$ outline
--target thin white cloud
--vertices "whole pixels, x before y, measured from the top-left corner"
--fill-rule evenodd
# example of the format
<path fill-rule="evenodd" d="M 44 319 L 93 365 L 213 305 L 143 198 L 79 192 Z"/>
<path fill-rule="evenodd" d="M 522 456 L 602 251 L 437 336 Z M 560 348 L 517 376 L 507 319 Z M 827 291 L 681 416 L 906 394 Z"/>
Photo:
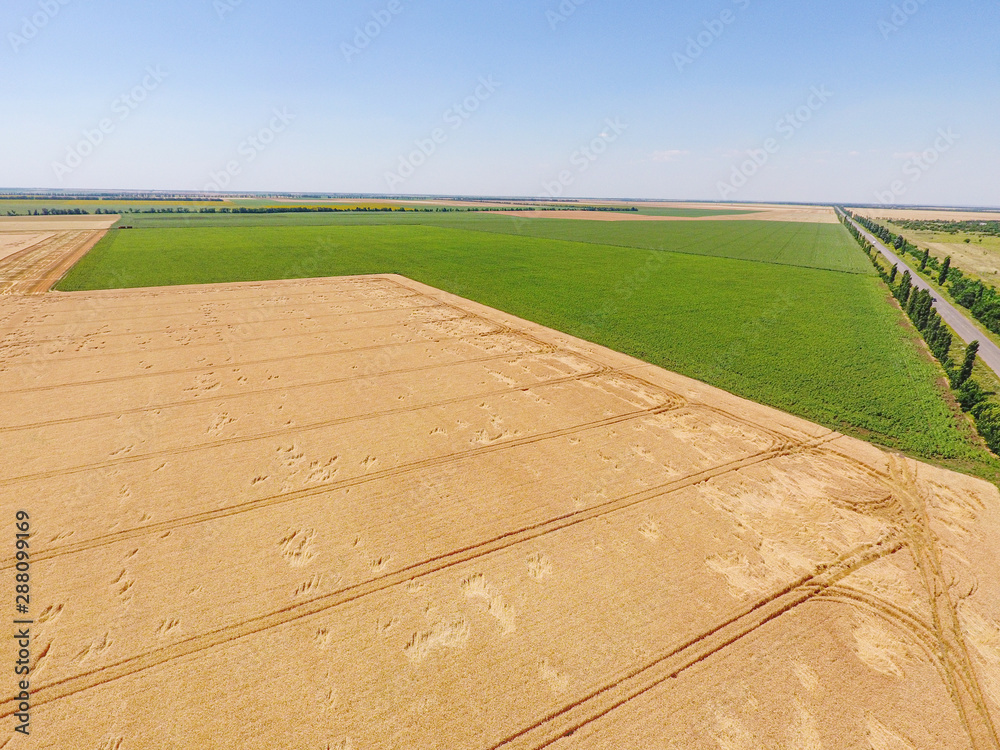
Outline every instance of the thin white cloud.
<path fill-rule="evenodd" d="M 688 154 L 689 152 L 685 150 L 661 150 L 653 152 L 652 159 L 655 162 L 670 162 L 674 161 L 680 157 Z"/>

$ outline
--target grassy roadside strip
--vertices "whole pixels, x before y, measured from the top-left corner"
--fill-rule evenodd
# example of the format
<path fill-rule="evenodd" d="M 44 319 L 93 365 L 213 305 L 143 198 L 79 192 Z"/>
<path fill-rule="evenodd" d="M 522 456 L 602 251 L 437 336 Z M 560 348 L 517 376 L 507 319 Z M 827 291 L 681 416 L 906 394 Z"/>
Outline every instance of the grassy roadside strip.
<path fill-rule="evenodd" d="M 934 357 L 939 361 L 953 392 L 955 399 L 963 411 L 971 416 L 979 435 L 993 453 L 1000 455 L 1000 401 L 995 390 L 989 390 L 997 384 L 994 378 L 987 379 L 985 387 L 979 376 L 985 368 L 976 368 L 979 342 L 972 342 L 966 347 L 956 344 L 957 338 L 934 309 L 929 291 L 915 288 L 908 270 L 899 277 L 896 265 L 887 270 L 888 262 L 847 219 L 845 214 L 839 214 L 841 220 L 861 246 L 903 310 L 920 333 Z M 947 272 L 947 266 L 942 266 L 942 278 Z"/>

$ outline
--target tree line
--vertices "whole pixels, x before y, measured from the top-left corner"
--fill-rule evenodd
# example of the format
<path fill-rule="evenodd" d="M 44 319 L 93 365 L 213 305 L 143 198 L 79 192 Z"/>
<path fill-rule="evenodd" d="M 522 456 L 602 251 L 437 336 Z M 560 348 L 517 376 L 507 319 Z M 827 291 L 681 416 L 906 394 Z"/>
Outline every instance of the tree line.
<path fill-rule="evenodd" d="M 954 234 L 964 233 L 969 234 L 978 234 L 986 236 L 1000 236 L 1000 221 L 994 220 L 985 221 L 981 220 L 952 221 L 944 220 L 902 220 L 895 223 L 905 229 L 920 231 L 928 231 L 941 233 Z"/>
<path fill-rule="evenodd" d="M 536 206 L 512 207 L 447 207 L 443 206 L 418 208 L 408 207 L 370 207 L 296 206 L 232 207 L 204 207 L 197 209 L 181 206 L 175 207 L 153 207 L 142 209 L 127 207 L 119 209 L 107 208 L 97 208 L 93 213 L 98 215 L 127 214 L 270 214 L 297 213 L 392 213 L 396 212 L 417 213 L 440 213 L 511 212 L 544 210 L 549 211 L 633 212 L 637 212 L 637 207 L 598 206 L 560 207 Z M 43 208 L 29 210 L 24 213 L 28 216 L 69 215 L 89 215 L 90 212 L 82 208 Z M 22 215 L 12 210 L 8 210 L 6 215 L 13 216 Z"/>
<path fill-rule="evenodd" d="M 960 363 L 952 360 L 953 334 L 934 307 L 934 301 L 930 291 L 916 287 L 908 269 L 900 275 L 896 264 L 889 269 L 883 265 L 881 253 L 873 246 L 848 218 L 852 218 L 884 242 L 902 251 L 907 242 L 871 220 L 840 208 L 837 215 L 872 262 L 877 271 L 944 369 L 956 399 L 963 411 L 971 415 L 980 435 L 994 454 L 1000 455 L 1000 403 L 995 400 L 996 394 L 987 390 L 972 376 L 980 345 L 978 341 L 971 342 L 966 348 Z M 939 278 L 950 279 L 957 270 L 951 267 L 950 258 L 945 258 L 936 269 Z M 923 269 L 930 265 L 930 257 L 926 250 L 920 254 Z"/>
<path fill-rule="evenodd" d="M 186 197 L 181 194 L 168 194 L 164 195 L 141 193 L 107 193 L 101 192 L 79 193 L 62 193 L 58 192 L 37 194 L 29 193 L 22 193 L 0 192 L 0 200 L 7 201 L 26 201 L 30 200 L 39 201 L 82 201 L 111 200 L 123 202 L 134 201 L 164 201 L 175 202 L 188 200 L 200 202 L 209 202 L 213 201 L 222 202 L 228 199 L 207 195 L 199 195 L 195 197 Z"/>
<path fill-rule="evenodd" d="M 926 274 L 948 292 L 957 304 L 969 310 L 972 316 L 993 333 L 1000 334 L 1000 292 L 994 287 L 967 275 L 953 265 L 950 255 L 942 260 L 932 255 L 928 249 L 920 249 L 901 236 L 894 233 L 872 220 L 862 216 L 852 216 L 855 220 L 888 245 L 892 246 L 903 256 L 910 255 L 918 261 L 920 272 Z"/>
<path fill-rule="evenodd" d="M 27 211 L 25 215 L 32 216 L 80 215 L 89 214 L 86 210 L 79 208 L 44 208 Z M 12 210 L 7 210 L 7 216 L 18 216 L 19 214 Z"/>

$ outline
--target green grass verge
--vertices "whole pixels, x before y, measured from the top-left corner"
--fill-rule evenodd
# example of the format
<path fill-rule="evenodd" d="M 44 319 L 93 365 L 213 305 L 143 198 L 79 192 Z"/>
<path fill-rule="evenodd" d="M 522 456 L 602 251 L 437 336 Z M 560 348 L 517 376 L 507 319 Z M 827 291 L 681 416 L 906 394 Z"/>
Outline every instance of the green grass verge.
<path fill-rule="evenodd" d="M 63 291 L 393 272 L 600 344 L 843 431 L 948 466 L 987 476 L 993 465 L 988 453 L 962 432 L 939 386 L 937 366 L 918 351 L 899 311 L 886 302 L 887 293 L 876 275 L 832 272 L 772 263 L 743 261 L 696 254 L 690 245 L 681 253 L 407 224 L 378 223 L 367 225 L 135 229 L 110 233 L 58 286 Z M 766 240 L 782 245 L 794 237 L 805 255 L 827 257 L 834 266 L 834 254 L 863 256 L 847 233 L 830 235 L 831 225 L 769 224 L 770 234 L 748 222 L 702 222 L 685 231 L 700 232 L 705 253 L 723 239 L 734 245 L 746 231 L 763 259 L 776 255 Z M 809 236 L 823 245 L 821 250 L 807 246 Z"/>

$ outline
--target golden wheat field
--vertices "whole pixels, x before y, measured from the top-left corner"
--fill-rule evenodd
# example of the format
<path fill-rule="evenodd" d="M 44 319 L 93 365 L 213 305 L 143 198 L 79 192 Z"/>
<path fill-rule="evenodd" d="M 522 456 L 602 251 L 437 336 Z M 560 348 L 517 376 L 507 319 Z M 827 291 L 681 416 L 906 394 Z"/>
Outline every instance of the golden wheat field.
<path fill-rule="evenodd" d="M 0 297 L 0 503 L 4 519 L 26 509 L 32 520 L 33 738 L 9 746 L 87 750 L 200 749 L 508 749 L 995 748 L 1000 702 L 1000 575 L 994 563 L 1000 528 L 1000 496 L 994 486 L 894 455 L 644 363 L 411 281 L 384 276 Z M 11 723 L 18 702 L 6 687 L 1 714 Z"/>
<path fill-rule="evenodd" d="M 0 217 L 0 295 L 13 294 L 37 294 L 46 291 L 95 245 L 119 217 L 110 216 L 22 217 Z"/>

